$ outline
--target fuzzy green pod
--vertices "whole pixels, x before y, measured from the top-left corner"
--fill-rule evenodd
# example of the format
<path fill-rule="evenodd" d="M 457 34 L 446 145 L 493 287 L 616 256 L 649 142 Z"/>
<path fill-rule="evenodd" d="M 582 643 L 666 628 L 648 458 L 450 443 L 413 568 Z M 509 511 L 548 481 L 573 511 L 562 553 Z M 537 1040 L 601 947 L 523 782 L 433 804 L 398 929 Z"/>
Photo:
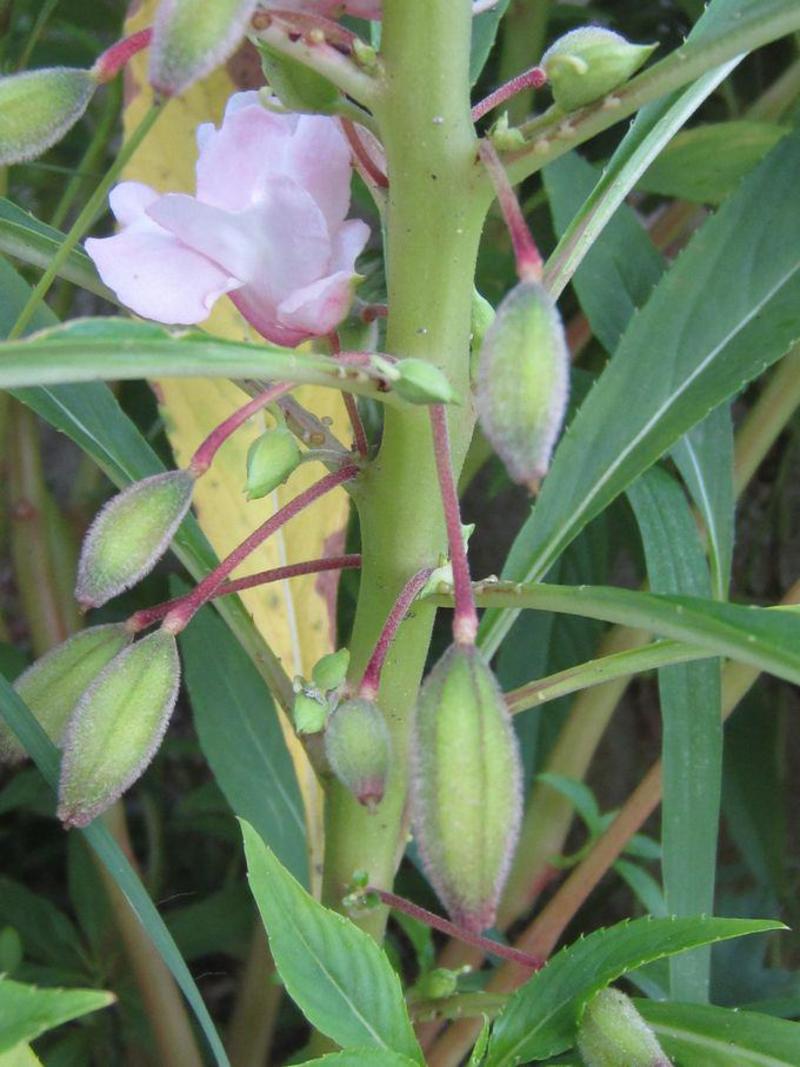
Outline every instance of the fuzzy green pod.
<path fill-rule="evenodd" d="M 627 81 L 646 61 L 658 44 L 642 45 L 631 43 L 619 34 L 598 26 L 587 26 L 572 31 L 559 38 L 544 54 L 540 63 L 546 72 L 556 104 L 566 111 L 571 111 L 600 99 Z"/>
<path fill-rule="evenodd" d="M 618 990 L 609 987 L 599 991 L 586 1007 L 580 1023 L 577 1040 L 578 1049 L 586 1067 L 669 1067 L 671 1062 L 661 1048 L 654 1034 L 628 997 Z"/>
<path fill-rule="evenodd" d="M 243 38 L 258 0 L 161 0 L 154 20 L 150 59 L 150 82 L 155 89 L 169 97 L 182 92 L 226 60 Z"/>
<path fill-rule="evenodd" d="M 392 388 L 402 399 L 415 404 L 448 403 L 454 399 L 454 393 L 450 382 L 440 369 L 428 361 L 415 358 L 406 358 L 397 362 L 394 367 L 398 375 L 392 382 Z"/>
<path fill-rule="evenodd" d="M 51 68 L 10 75 L 0 78 L 0 167 L 29 160 L 40 155 L 61 139 L 64 135 L 83 115 L 97 87 L 97 81 L 89 71 L 69 68 Z"/>
<path fill-rule="evenodd" d="M 134 483 L 110 500 L 97 515 L 85 536 L 79 561 L 75 595 L 82 608 L 98 607 L 133 585 L 149 572 L 166 551 L 175 532 L 190 507 L 194 478 L 188 471 L 178 470 L 162 473 Z"/>
<path fill-rule="evenodd" d="M 325 731 L 325 753 L 332 770 L 338 779 L 355 797 L 361 804 L 373 810 L 383 798 L 389 770 L 391 742 L 387 726 L 380 709 L 371 701 L 355 697 L 339 704 L 329 719 Z"/>
<path fill-rule="evenodd" d="M 14 683 L 15 690 L 53 742 L 58 745 L 71 712 L 83 692 L 100 672 L 132 639 L 123 624 L 108 624 L 86 629 L 73 636 L 41 657 L 19 676 Z M 25 758 L 25 751 L 7 725 L 0 722 L 0 763 L 14 763 Z"/>
<path fill-rule="evenodd" d="M 266 431 L 253 442 L 248 451 L 246 463 L 247 474 L 246 491 L 248 499 L 261 499 L 285 482 L 301 461 L 301 453 L 294 436 L 286 427 L 281 426 Z"/>
<path fill-rule="evenodd" d="M 84 827 L 105 810 L 142 775 L 159 747 L 176 701 L 180 679 L 180 667 L 175 636 L 159 629 L 120 653 L 106 666 L 80 698 L 68 723 L 64 736 L 58 806 L 58 816 L 67 827 Z"/>
<path fill-rule="evenodd" d="M 525 281 L 516 285 L 500 304 L 494 320 L 486 331 L 478 362 L 476 388 L 476 405 L 481 428 L 515 481 L 535 490 L 547 470 L 567 407 L 570 366 L 569 353 L 559 313 L 551 297 L 539 283 Z"/>
<path fill-rule="evenodd" d="M 411 813 L 412 823 L 428 877 L 456 924 L 476 933 L 492 925 L 519 832 L 521 813 L 521 768 L 517 741 L 500 687 L 478 649 L 471 646 L 452 645 L 434 667 L 420 691 L 412 737 Z"/>

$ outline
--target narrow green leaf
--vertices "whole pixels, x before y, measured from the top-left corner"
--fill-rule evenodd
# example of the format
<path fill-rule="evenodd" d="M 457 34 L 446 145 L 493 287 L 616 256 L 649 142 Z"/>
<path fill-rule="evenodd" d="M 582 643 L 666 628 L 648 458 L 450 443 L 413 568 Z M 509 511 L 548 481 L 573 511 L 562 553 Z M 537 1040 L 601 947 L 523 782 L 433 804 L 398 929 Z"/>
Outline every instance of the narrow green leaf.
<path fill-rule="evenodd" d="M 492 50 L 501 20 L 509 5 L 510 0 L 498 0 L 497 5 L 473 19 L 470 58 L 470 84 L 474 85 L 481 73 Z"/>
<path fill-rule="evenodd" d="M 110 1005 L 116 999 L 112 993 L 87 989 L 45 989 L 16 982 L 6 978 L 0 978 L 0 1053 L 7 1052 L 20 1043 L 31 1041 L 43 1033 L 71 1020 Z"/>
<path fill-rule="evenodd" d="M 269 691 L 254 665 L 223 622 L 211 608 L 203 608 L 179 638 L 200 747 L 233 811 L 252 825 L 281 861 L 301 883 L 308 884 L 308 864 L 302 800 L 291 760 Z"/>
<path fill-rule="evenodd" d="M 649 962 L 703 945 L 740 936 L 784 928 L 781 924 L 773 921 L 705 918 L 679 918 L 655 919 L 645 918 L 597 931 L 561 951 L 515 993 L 495 1025 L 485 1067 L 512 1067 L 527 1060 L 543 1059 L 570 1048 L 574 1044 L 576 1027 L 584 1006 L 593 994 L 628 972 Z"/>
<path fill-rule="evenodd" d="M 371 1048 L 355 1048 L 332 1054 L 300 1064 L 299 1067 L 311 1067 L 318 1064 L 328 1067 L 410 1067 L 420 1061 L 395 1053 L 386 1051 L 376 1051 Z"/>
<path fill-rule="evenodd" d="M 253 828 L 241 820 L 250 884 L 264 922 L 277 968 L 289 994 L 313 1026 L 345 1048 L 364 1046 L 403 1055 L 418 1063 L 424 1062 L 410 1023 L 399 979 L 382 950 L 371 937 L 343 916 L 319 905 L 288 873 Z"/>

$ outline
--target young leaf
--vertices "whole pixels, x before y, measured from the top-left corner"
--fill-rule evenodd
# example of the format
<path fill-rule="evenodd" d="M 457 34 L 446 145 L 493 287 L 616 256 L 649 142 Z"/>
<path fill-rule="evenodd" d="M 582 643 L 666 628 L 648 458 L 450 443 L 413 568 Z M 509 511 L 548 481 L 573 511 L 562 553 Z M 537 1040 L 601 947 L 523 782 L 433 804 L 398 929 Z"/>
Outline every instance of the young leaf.
<path fill-rule="evenodd" d="M 108 1006 L 116 1000 L 112 993 L 87 989 L 45 989 L 16 982 L 6 978 L 0 978 L 0 1053 L 6 1052 L 18 1044 L 32 1040 L 41 1034 L 71 1020 Z"/>
<path fill-rule="evenodd" d="M 499 27 L 501 20 L 509 5 L 510 0 L 499 0 L 495 6 L 474 18 L 472 26 L 470 61 L 470 83 L 474 85 L 480 75 L 492 49 Z M 532 57 L 535 61 L 539 57 Z"/>
<path fill-rule="evenodd" d="M 311 1067 L 318 1064 L 324 1067 L 411 1067 L 419 1061 L 397 1053 L 382 1051 L 377 1051 L 371 1048 L 355 1048 L 332 1054 L 300 1064 L 299 1067 Z"/>
<path fill-rule="evenodd" d="M 740 936 L 784 928 L 775 921 L 704 918 L 649 919 L 645 918 L 598 931 L 563 949 L 540 971 L 516 992 L 495 1024 L 485 1067 L 509 1067 L 531 1059 L 543 1059 L 569 1048 L 574 1043 L 576 1026 L 583 1007 L 595 992 L 643 964 L 702 945 Z"/>
<path fill-rule="evenodd" d="M 383 1053 L 400 1053 L 417 1063 L 424 1062 L 410 1023 L 399 980 L 380 947 L 351 921 L 315 902 L 285 869 L 252 827 L 242 820 L 242 826 L 249 881 L 265 925 L 276 966 L 288 992 L 312 1025 L 342 1046 L 377 1048 Z"/>

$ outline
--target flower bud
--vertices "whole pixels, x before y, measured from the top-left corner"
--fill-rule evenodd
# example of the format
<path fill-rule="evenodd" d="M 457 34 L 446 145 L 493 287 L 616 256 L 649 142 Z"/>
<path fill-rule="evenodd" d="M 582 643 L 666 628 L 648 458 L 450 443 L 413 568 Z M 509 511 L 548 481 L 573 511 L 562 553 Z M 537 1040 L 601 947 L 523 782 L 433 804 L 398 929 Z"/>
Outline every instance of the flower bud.
<path fill-rule="evenodd" d="M 117 655 L 96 678 L 79 700 L 65 730 L 59 792 L 58 816 L 66 826 L 84 827 L 110 806 L 143 773 L 158 749 L 176 701 L 180 678 L 180 667 L 175 637 L 163 630 L 158 630 Z"/>
<path fill-rule="evenodd" d="M 598 992 L 585 1009 L 578 1032 L 577 1043 L 585 1067 L 646 1067 L 670 1067 L 670 1061 L 661 1048 L 655 1036 L 627 996 L 614 988 L 605 988 Z"/>
<path fill-rule="evenodd" d="M 309 693 L 300 690 L 295 696 L 292 712 L 293 724 L 298 735 L 318 733 L 324 729 L 329 713 L 329 709 L 327 705 Z"/>
<path fill-rule="evenodd" d="M 439 368 L 425 360 L 413 358 L 406 358 L 397 362 L 394 367 L 399 376 L 393 380 L 392 387 L 401 398 L 415 404 L 448 403 L 454 399 L 453 389 L 447 378 Z"/>
<path fill-rule="evenodd" d="M 255 41 L 260 54 L 262 67 L 266 81 L 280 102 L 287 110 L 298 113 L 315 114 L 331 114 L 341 96 L 339 90 L 326 78 L 298 61 L 277 52 L 261 41 Z"/>
<path fill-rule="evenodd" d="M 601 98 L 625 82 L 641 67 L 658 45 L 634 45 L 617 33 L 598 26 L 587 26 L 572 31 L 559 38 L 544 54 L 541 64 L 547 74 L 556 104 L 566 111 L 572 111 Z"/>
<path fill-rule="evenodd" d="M 249 500 L 262 498 L 284 483 L 301 461 L 301 453 L 294 436 L 286 427 L 280 426 L 273 429 L 268 430 L 254 441 L 248 450 L 246 463 L 247 469 L 246 493 Z"/>
<path fill-rule="evenodd" d="M 356 698 L 342 702 L 329 718 L 325 732 L 325 752 L 331 768 L 338 779 L 355 797 L 362 804 L 373 810 L 382 800 L 388 775 L 391 747 L 389 732 L 380 709 L 372 701 Z"/>
<path fill-rule="evenodd" d="M 51 68 L 22 73 L 0 78 L 0 167 L 36 158 L 61 139 L 64 135 L 82 116 L 97 86 L 97 82 L 89 71 L 69 68 Z"/>
<path fill-rule="evenodd" d="M 106 665 L 130 642 L 131 638 L 123 624 L 110 624 L 89 628 L 80 632 L 47 653 L 21 674 L 14 683 L 15 690 L 53 742 L 59 744 L 67 721 L 81 694 Z M 0 763 L 13 763 L 25 758 L 25 751 L 7 725 L 0 723 Z"/>
<path fill-rule="evenodd" d="M 435 968 L 422 975 L 414 987 L 415 999 L 422 1000 L 440 999 L 452 996 L 458 992 L 458 980 L 460 972 L 445 968 Z"/>
<path fill-rule="evenodd" d="M 345 680 L 349 665 L 350 655 L 348 648 L 342 648 L 335 652 L 323 656 L 314 666 L 312 670 L 312 679 L 314 683 L 321 691 L 326 692 L 337 689 Z"/>
<path fill-rule="evenodd" d="M 164 553 L 190 505 L 194 479 L 188 471 L 178 470 L 161 473 L 132 484 L 108 502 L 99 513 L 86 534 L 80 556 L 75 594 L 83 609 L 100 606 L 137 582 L 150 571 Z"/>
<path fill-rule="evenodd" d="M 154 21 L 150 63 L 150 81 L 154 88 L 168 96 L 180 93 L 225 61 L 243 38 L 258 0 L 161 0 Z"/>
<path fill-rule="evenodd" d="M 452 645 L 433 668 L 421 689 L 412 738 L 411 817 L 426 873 L 454 921 L 468 931 L 479 932 L 493 924 L 500 893 L 505 882 L 519 830 L 521 811 L 521 769 L 517 742 L 500 688 L 479 651 L 471 646 Z"/>
<path fill-rule="evenodd" d="M 502 301 L 493 322 L 486 331 L 478 362 L 476 401 L 481 427 L 515 481 L 535 489 L 546 471 L 566 410 L 569 382 L 569 354 L 560 317 L 553 301 L 541 285 L 533 282 L 520 282 Z"/>

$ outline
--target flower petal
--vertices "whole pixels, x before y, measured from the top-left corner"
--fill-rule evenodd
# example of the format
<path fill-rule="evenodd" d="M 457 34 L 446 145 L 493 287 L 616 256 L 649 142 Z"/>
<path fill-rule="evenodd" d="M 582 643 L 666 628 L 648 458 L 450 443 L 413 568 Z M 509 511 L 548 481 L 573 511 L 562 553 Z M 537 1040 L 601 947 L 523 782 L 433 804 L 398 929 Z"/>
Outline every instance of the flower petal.
<path fill-rule="evenodd" d="M 286 160 L 287 173 L 304 187 L 313 197 L 322 211 L 332 232 L 341 225 L 348 211 L 350 199 L 351 150 L 338 124 L 328 117 L 301 115 L 289 144 Z"/>
<path fill-rule="evenodd" d="M 359 278 L 351 271 L 340 271 L 296 291 L 279 304 L 277 310 L 279 323 L 284 327 L 304 332 L 305 336 L 319 336 L 332 332 L 347 314 L 353 299 L 354 290 Z"/>
<path fill-rule="evenodd" d="M 333 241 L 333 253 L 329 269 L 333 272 L 345 270 L 353 273 L 356 260 L 363 250 L 370 236 L 370 228 L 365 222 L 359 219 L 354 219 L 346 222 L 340 227 Z"/>
<path fill-rule="evenodd" d="M 134 181 L 127 181 L 118 184 L 112 189 L 109 195 L 109 201 L 111 209 L 115 217 L 122 225 L 127 226 L 140 219 L 148 207 L 159 198 L 160 194 L 150 187 L 142 183 Z"/>

